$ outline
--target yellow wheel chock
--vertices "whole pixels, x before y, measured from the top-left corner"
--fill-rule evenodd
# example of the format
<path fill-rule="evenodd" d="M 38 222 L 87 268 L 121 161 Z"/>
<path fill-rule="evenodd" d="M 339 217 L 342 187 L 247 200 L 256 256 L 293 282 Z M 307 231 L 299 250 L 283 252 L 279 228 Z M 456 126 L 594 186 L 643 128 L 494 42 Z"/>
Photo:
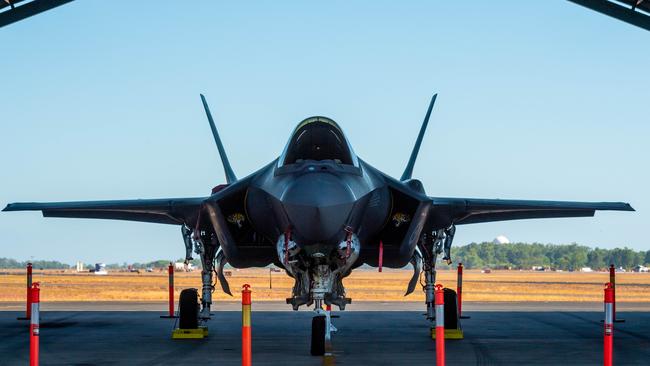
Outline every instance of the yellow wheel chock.
<path fill-rule="evenodd" d="M 204 326 L 201 326 L 195 329 L 174 329 L 172 333 L 172 339 L 202 339 L 208 336 L 208 328 Z"/>

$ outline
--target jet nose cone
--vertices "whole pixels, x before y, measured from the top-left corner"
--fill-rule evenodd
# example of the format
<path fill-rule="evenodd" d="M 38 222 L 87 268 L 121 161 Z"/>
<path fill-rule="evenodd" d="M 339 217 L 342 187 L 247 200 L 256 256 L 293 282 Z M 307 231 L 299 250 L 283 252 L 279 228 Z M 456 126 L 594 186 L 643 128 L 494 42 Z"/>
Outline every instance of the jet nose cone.
<path fill-rule="evenodd" d="M 294 233 L 298 239 L 303 239 L 303 244 L 318 242 L 325 242 L 334 237 L 344 227 L 356 200 L 348 185 L 336 176 L 328 173 L 313 173 L 298 177 L 286 190 L 283 195 L 282 200 L 285 210 L 292 225 Z"/>

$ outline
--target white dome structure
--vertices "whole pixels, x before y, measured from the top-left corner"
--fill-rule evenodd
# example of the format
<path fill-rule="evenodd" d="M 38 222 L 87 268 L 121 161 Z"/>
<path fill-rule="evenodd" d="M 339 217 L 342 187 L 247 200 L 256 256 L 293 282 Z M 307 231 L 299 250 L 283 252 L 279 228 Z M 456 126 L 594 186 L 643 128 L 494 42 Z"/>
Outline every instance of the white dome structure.
<path fill-rule="evenodd" d="M 494 244 L 509 244 L 510 242 L 510 241 L 507 237 L 503 235 L 498 235 L 493 241 Z"/>

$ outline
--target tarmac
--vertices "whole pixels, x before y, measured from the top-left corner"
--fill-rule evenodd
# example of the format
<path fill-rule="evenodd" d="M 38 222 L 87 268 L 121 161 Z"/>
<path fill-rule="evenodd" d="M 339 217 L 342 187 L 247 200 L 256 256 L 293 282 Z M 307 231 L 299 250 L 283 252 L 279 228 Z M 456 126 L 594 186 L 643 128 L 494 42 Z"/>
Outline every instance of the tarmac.
<path fill-rule="evenodd" d="M 138 303 L 42 303 L 40 340 L 42 365 L 179 365 L 194 364 L 241 365 L 241 314 L 237 302 L 218 303 L 209 324 L 209 337 L 202 340 L 172 340 L 170 336 L 175 320 L 158 318 L 166 309 L 163 303 Z M 464 314 L 472 317 L 462 321 L 465 339 L 446 342 L 447 365 L 595 365 L 602 364 L 602 303 L 466 303 Z M 435 365 L 435 342 L 429 338 L 429 326 L 422 315 L 423 303 L 361 302 L 349 306 L 345 312 L 333 312 L 341 317 L 333 320 L 339 332 L 333 335 L 333 349 L 336 365 Z M 323 358 L 309 355 L 312 311 L 289 311 L 286 304 L 260 302 L 252 304 L 253 365 L 323 365 Z M 619 318 L 625 318 L 625 323 L 615 323 L 615 365 L 650 365 L 650 303 L 622 303 L 617 305 Z M 0 337 L 0 365 L 27 365 L 29 353 L 28 321 L 15 320 L 24 312 L 10 311 L 21 305 L 16 303 L 0 303 Z"/>

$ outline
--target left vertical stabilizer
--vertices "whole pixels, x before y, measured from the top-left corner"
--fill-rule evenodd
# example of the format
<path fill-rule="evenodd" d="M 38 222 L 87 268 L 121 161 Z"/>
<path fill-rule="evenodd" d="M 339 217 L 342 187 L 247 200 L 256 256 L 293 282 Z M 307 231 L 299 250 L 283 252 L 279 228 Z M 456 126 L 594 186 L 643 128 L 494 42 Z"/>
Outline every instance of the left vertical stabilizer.
<path fill-rule="evenodd" d="M 205 98 L 203 94 L 200 94 L 201 98 L 211 129 L 212 133 L 220 155 L 224 169 L 226 180 L 228 184 L 237 181 L 237 179 L 232 169 L 230 164 L 226 153 L 213 120 L 209 107 Z"/>

